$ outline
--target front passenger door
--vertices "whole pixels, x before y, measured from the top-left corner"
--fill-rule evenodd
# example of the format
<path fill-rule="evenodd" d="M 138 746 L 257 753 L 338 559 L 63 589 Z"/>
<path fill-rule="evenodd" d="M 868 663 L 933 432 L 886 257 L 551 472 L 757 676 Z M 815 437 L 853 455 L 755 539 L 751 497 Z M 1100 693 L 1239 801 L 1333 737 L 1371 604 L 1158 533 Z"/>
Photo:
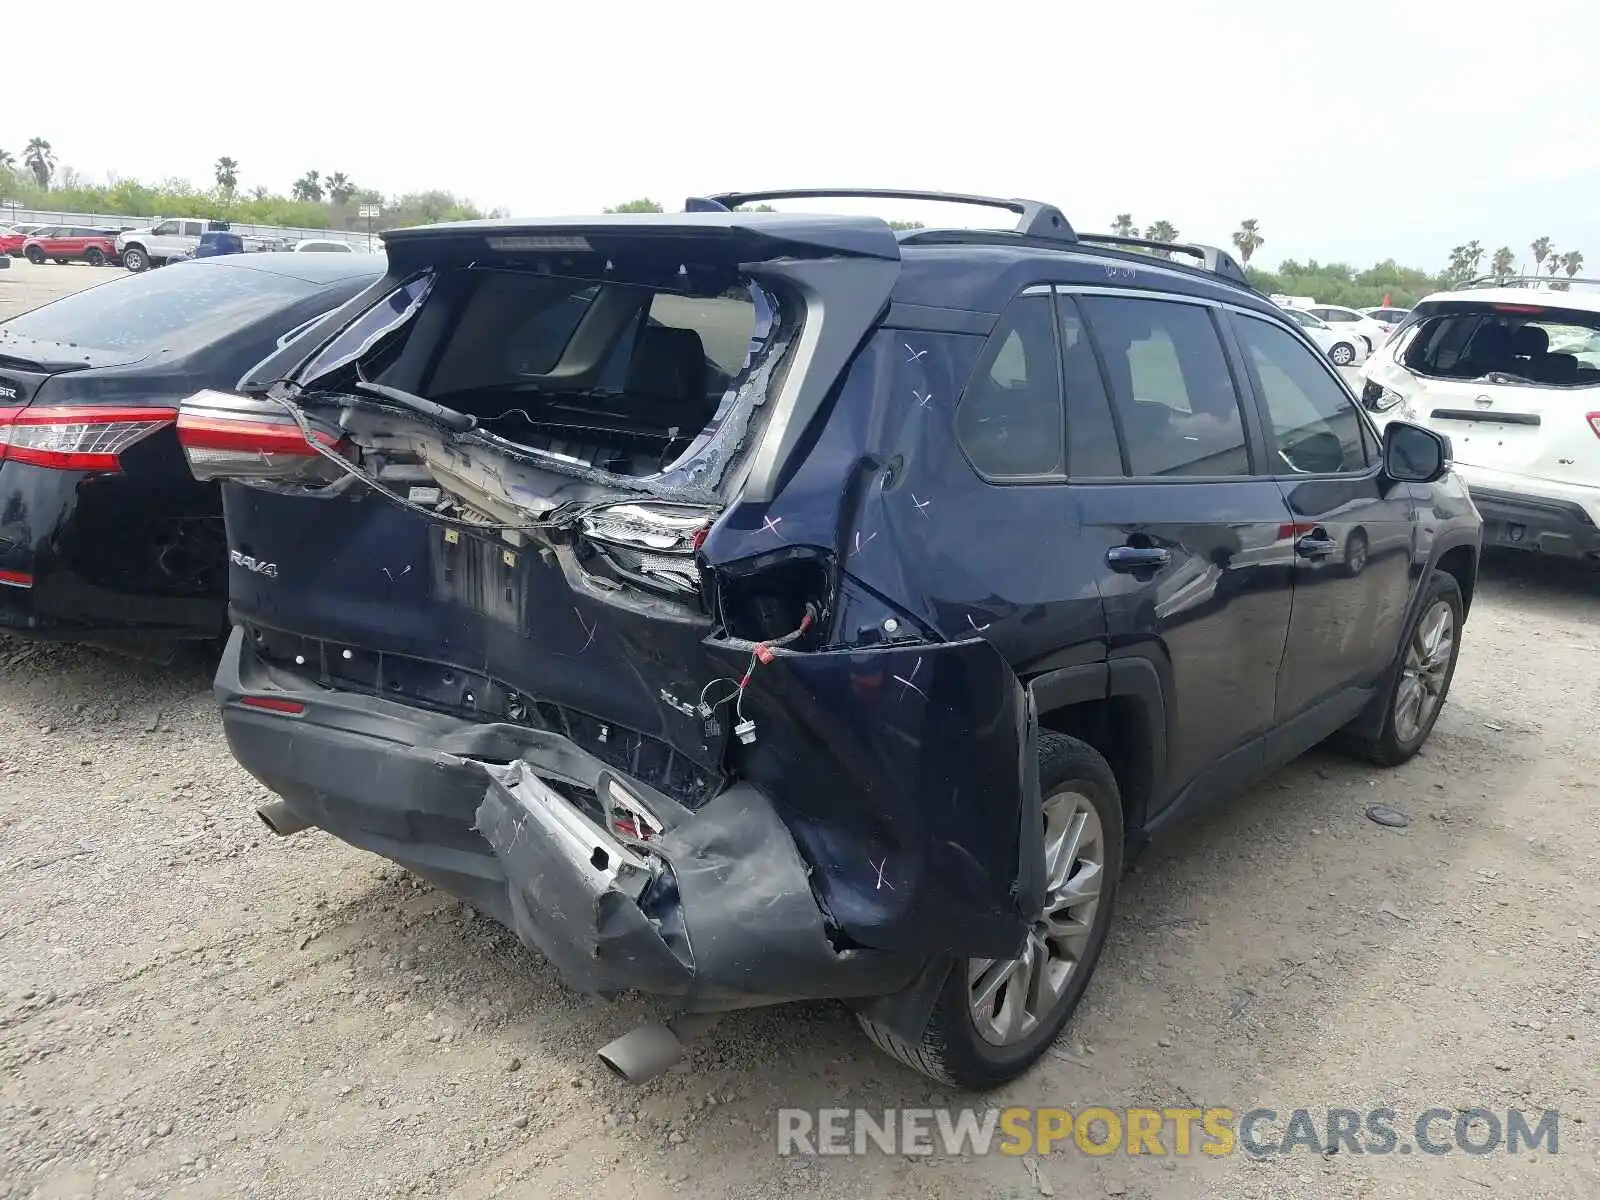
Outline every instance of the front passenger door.
<path fill-rule="evenodd" d="M 1324 700 L 1348 707 L 1358 699 L 1350 690 L 1371 684 L 1389 664 L 1398 645 L 1409 593 L 1414 518 L 1408 490 L 1383 475 L 1379 442 L 1351 394 L 1316 352 L 1278 322 L 1238 312 L 1231 316 L 1268 438 L 1268 470 L 1280 486 L 1291 515 L 1295 571 L 1289 633 L 1277 691 L 1277 722 L 1280 726 Z"/>

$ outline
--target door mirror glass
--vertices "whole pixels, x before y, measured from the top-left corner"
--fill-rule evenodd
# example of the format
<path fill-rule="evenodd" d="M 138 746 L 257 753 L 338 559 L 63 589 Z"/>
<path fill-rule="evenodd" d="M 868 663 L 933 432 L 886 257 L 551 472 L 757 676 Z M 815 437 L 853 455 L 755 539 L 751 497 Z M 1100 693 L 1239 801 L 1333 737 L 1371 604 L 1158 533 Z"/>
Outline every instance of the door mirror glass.
<path fill-rule="evenodd" d="M 1452 454 L 1451 444 L 1447 437 L 1417 425 L 1398 420 L 1389 422 L 1384 429 L 1384 468 L 1389 477 L 1402 482 L 1431 483 L 1442 477 L 1450 469 Z"/>

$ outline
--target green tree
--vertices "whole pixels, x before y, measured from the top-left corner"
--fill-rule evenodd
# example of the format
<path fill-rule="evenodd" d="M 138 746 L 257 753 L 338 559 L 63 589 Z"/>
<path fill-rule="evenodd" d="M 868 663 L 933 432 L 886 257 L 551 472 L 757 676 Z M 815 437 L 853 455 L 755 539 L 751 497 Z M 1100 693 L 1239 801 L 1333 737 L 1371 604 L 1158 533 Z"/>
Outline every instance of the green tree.
<path fill-rule="evenodd" d="M 1584 254 L 1578 250 L 1573 250 L 1562 253 L 1561 260 L 1562 266 L 1569 278 L 1575 277 L 1582 267 L 1584 260 Z"/>
<path fill-rule="evenodd" d="M 217 158 L 214 169 L 214 175 L 218 188 L 227 196 L 232 197 L 237 184 L 238 161 L 230 157 L 224 156 Z"/>
<path fill-rule="evenodd" d="M 344 206 L 358 189 L 344 172 L 333 172 L 327 179 L 326 183 L 329 196 L 335 206 Z"/>
<path fill-rule="evenodd" d="M 663 213 L 663 206 L 658 202 L 648 198 L 639 198 L 622 203 L 616 206 L 603 209 L 604 213 Z"/>
<path fill-rule="evenodd" d="M 1553 278 L 1561 268 L 1561 257 L 1552 245 L 1548 252 L 1545 264 L 1547 273 Z"/>
<path fill-rule="evenodd" d="M 314 203 L 320 203 L 323 198 L 324 192 L 319 171 L 312 170 L 307 172 L 292 185 L 291 191 L 295 199 L 302 201 Z"/>
<path fill-rule="evenodd" d="M 23 161 L 25 166 L 33 175 L 40 190 L 48 190 L 55 167 L 56 161 L 50 142 L 40 137 L 33 137 L 25 147 Z"/>
<path fill-rule="evenodd" d="M 1132 237 L 1137 235 L 1137 227 L 1130 213 L 1121 213 L 1116 216 L 1111 227 L 1111 232 L 1115 235 L 1121 237 Z"/>
<path fill-rule="evenodd" d="M 1243 220 L 1239 229 L 1232 234 L 1233 243 L 1239 252 L 1242 263 L 1247 266 L 1256 250 L 1264 243 L 1264 238 L 1259 234 L 1257 218 Z"/>
<path fill-rule="evenodd" d="M 1543 236 L 1534 240 L 1530 247 L 1535 263 L 1535 275 L 1538 274 L 1543 263 L 1552 250 L 1552 240 L 1547 236 Z"/>
<path fill-rule="evenodd" d="M 1484 250 L 1479 240 L 1473 239 L 1463 249 L 1463 265 L 1469 279 L 1478 277 Z"/>
<path fill-rule="evenodd" d="M 9 173 L 14 171 L 17 164 L 15 156 L 10 152 L 0 148 L 0 172 Z"/>
<path fill-rule="evenodd" d="M 1179 232 L 1173 224 L 1166 220 L 1158 220 L 1146 228 L 1144 236 L 1147 240 L 1163 242 L 1175 242 L 1179 236 Z M 1163 249 L 1155 249 L 1150 251 L 1159 258 L 1170 258 L 1172 253 Z"/>
<path fill-rule="evenodd" d="M 1514 274 L 1515 254 L 1509 246 L 1503 246 L 1496 250 L 1491 260 L 1491 273 L 1498 279 L 1503 280 Z"/>

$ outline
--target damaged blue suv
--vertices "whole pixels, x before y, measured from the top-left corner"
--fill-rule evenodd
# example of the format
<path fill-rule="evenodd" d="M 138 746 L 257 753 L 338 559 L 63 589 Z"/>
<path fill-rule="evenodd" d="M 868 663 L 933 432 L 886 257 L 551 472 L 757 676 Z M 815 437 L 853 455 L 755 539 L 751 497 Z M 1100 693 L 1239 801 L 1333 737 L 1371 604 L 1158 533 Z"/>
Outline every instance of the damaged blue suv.
<path fill-rule="evenodd" d="M 201 392 L 182 405 L 178 433 L 197 477 L 223 480 L 234 628 L 215 682 L 232 753 L 279 797 L 262 815 L 281 834 L 314 825 L 403 865 L 494 915 L 585 992 L 654 992 L 693 1015 L 812 997 L 846 1001 L 878 1046 L 939 1080 L 984 1089 L 1017 1077 L 1050 1045 L 1080 999 L 1103 945 L 1124 865 L 1139 845 L 1330 736 L 1379 764 L 1404 763 L 1428 738 L 1449 687 L 1476 577 L 1481 525 L 1441 435 L 1396 420 L 1380 435 L 1314 345 L 1218 250 L 1077 233 L 1053 206 L 946 193 L 822 191 L 718 195 L 669 214 L 450 224 L 387 233 L 388 275 L 223 392 Z M 741 210 L 758 200 L 843 195 L 943 200 L 1009 209 L 1015 229 L 894 231 L 878 219 Z M 602 1056 L 635 1079 L 669 1062 L 680 1043 L 658 1027 L 618 1040 Z"/>

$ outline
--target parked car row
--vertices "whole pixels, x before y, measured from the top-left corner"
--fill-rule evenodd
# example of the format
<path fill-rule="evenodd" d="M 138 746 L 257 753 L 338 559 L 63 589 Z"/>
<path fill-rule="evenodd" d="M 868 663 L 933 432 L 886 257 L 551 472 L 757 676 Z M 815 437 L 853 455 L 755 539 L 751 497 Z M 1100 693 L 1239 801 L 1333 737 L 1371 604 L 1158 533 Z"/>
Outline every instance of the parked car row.
<path fill-rule="evenodd" d="M 892 230 L 878 219 L 740 210 L 802 193 L 747 193 L 691 201 L 685 213 L 441 225 L 386 234 L 387 254 L 224 254 L 117 280 L 0 323 L 0 623 L 75 638 L 214 637 L 233 621 L 214 683 L 231 751 L 279 799 L 260 813 L 282 835 L 314 826 L 400 863 L 493 915 L 584 992 L 648 991 L 695 1013 L 814 997 L 845 1001 L 878 1047 L 950 1085 L 987 1089 L 1019 1076 L 1048 1049 L 1082 997 L 1106 938 L 1125 864 L 1151 838 L 1329 736 L 1380 765 L 1406 762 L 1426 741 L 1448 692 L 1476 579 L 1480 525 L 1442 433 L 1393 418 L 1380 430 L 1300 323 L 1253 290 L 1231 255 L 1213 249 L 1193 268 L 1077 232 L 1051 205 L 898 192 L 1019 212 L 1015 231 Z M 625 1078 L 647 1077 L 682 1049 L 659 1027 L 601 1050 Z"/>
<path fill-rule="evenodd" d="M 134 273 L 188 258 L 238 253 L 271 251 L 355 253 L 353 245 L 331 237 L 306 239 L 245 237 L 232 232 L 228 222 L 186 218 L 155 222 L 149 227 L 116 229 L 64 226 L 32 225 L 0 226 L 0 252 L 14 257 L 24 257 L 35 264 L 85 262 L 93 266 L 122 265 Z"/>

